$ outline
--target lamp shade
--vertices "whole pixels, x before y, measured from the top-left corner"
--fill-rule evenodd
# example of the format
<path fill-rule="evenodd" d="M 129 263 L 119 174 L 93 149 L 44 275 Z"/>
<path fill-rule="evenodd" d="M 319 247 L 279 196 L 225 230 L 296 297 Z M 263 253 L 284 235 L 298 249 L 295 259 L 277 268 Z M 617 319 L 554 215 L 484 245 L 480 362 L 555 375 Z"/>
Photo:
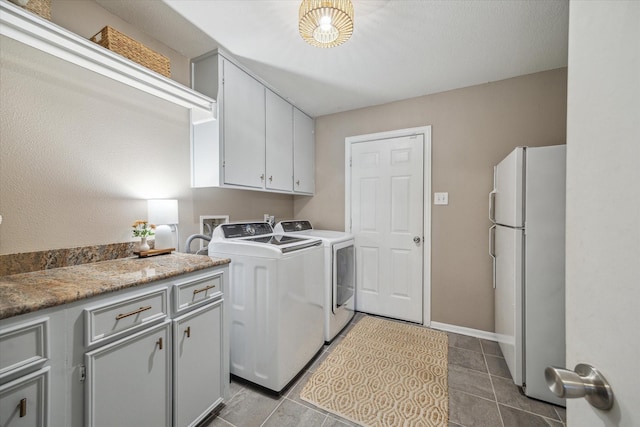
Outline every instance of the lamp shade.
<path fill-rule="evenodd" d="M 155 225 L 172 224 L 179 224 L 178 207 L 178 201 L 174 199 L 153 199 L 148 201 L 148 222 Z"/>
<path fill-rule="evenodd" d="M 337 46 L 347 41 L 351 36 L 353 32 L 353 23 L 354 9 L 351 0 L 303 0 L 299 10 L 299 31 L 303 39 L 308 43 L 313 46 L 324 48 L 328 48 Z"/>

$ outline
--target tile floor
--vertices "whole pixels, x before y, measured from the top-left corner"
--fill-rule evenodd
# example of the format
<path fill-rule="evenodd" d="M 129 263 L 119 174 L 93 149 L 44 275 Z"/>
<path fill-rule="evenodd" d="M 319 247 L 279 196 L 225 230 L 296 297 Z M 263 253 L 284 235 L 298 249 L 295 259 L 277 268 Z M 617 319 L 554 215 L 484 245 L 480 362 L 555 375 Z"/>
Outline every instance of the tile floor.
<path fill-rule="evenodd" d="M 449 333 L 449 427 L 507 427 L 566 426 L 566 414 L 563 408 L 524 397 L 513 383 L 498 345 L 494 342 L 456 334 Z M 300 392 L 309 377 L 355 323 L 366 315 L 358 313 L 351 324 L 330 345 L 325 347 L 299 379 L 279 397 L 264 392 L 248 384 L 231 381 L 231 398 L 214 419 L 202 423 L 207 427 L 256 427 L 260 426 L 287 427 L 299 426 L 310 427 L 340 427 L 358 425 L 313 406 L 299 399 Z"/>

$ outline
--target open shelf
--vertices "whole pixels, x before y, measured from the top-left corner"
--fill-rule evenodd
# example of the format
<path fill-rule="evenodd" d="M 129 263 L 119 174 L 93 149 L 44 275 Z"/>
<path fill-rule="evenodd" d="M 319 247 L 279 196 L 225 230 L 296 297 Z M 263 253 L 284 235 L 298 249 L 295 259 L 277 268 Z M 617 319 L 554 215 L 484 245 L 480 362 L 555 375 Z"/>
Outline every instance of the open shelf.
<path fill-rule="evenodd" d="M 216 101 L 210 98 L 108 50 L 74 33 L 4 0 L 0 0 L 0 34 L 52 55 L 61 59 L 97 73 L 190 110 L 192 121 L 204 121 L 214 119 L 216 115 Z"/>

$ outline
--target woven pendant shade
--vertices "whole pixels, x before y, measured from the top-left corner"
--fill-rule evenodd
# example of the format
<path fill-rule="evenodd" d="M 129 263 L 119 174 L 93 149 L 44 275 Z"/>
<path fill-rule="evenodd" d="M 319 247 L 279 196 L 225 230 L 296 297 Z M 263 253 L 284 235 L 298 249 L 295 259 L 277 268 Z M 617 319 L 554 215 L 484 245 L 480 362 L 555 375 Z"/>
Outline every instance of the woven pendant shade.
<path fill-rule="evenodd" d="M 303 0 L 299 10 L 299 31 L 303 39 L 308 43 L 313 46 L 324 48 L 335 47 L 347 41 L 351 36 L 353 32 L 353 5 L 351 0 Z"/>

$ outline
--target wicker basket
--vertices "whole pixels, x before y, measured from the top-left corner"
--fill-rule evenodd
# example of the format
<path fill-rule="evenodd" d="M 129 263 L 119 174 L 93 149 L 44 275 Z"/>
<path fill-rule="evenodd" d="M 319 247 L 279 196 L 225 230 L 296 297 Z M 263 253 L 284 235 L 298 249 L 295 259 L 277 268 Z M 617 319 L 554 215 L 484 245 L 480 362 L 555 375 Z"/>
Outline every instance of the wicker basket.
<path fill-rule="evenodd" d="M 139 42 L 106 25 L 102 30 L 89 39 L 92 41 L 143 66 L 167 77 L 171 76 L 170 65 L 170 59 L 150 49 Z"/>
<path fill-rule="evenodd" d="M 44 18 L 51 21 L 51 0 L 10 0 L 14 3 Z"/>

